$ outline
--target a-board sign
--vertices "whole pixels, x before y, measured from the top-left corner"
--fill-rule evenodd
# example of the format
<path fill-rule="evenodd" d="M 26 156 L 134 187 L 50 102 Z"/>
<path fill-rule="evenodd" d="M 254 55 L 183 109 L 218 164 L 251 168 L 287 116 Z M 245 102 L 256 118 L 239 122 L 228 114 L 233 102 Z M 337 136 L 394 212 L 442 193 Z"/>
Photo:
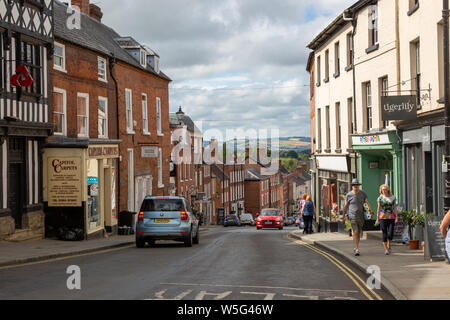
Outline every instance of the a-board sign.
<path fill-rule="evenodd" d="M 425 228 L 425 234 L 426 256 L 432 261 L 440 261 L 445 260 L 446 255 L 445 252 L 445 240 L 442 235 L 440 230 L 440 226 L 442 222 L 443 218 L 442 216 L 433 216 L 431 217 L 426 217 Z"/>

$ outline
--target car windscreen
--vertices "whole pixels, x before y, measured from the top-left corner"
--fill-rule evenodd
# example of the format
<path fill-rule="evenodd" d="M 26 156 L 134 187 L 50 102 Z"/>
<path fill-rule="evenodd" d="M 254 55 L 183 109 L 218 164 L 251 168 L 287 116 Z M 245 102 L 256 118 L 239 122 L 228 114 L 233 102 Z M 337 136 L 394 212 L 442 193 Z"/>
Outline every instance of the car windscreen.
<path fill-rule="evenodd" d="M 186 211 L 184 207 L 183 202 L 181 199 L 145 199 L 141 207 L 141 211 L 162 211 L 166 212 L 171 211 Z"/>
<path fill-rule="evenodd" d="M 261 212 L 261 216 L 276 216 L 280 215 L 279 210 L 262 210 Z"/>

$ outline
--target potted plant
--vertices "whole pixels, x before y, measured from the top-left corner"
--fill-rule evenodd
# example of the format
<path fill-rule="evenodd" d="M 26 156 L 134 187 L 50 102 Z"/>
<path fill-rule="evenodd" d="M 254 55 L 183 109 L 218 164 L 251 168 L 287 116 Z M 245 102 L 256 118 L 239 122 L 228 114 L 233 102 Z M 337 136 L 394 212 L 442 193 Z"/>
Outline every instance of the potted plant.
<path fill-rule="evenodd" d="M 410 250 L 415 250 L 419 249 L 419 240 L 414 239 L 414 228 L 417 226 L 423 228 L 425 225 L 425 217 L 433 215 L 434 214 L 431 214 L 417 213 L 415 209 L 408 211 L 402 211 L 401 213 L 403 218 L 404 224 L 405 222 L 408 226 L 409 239 Z"/>

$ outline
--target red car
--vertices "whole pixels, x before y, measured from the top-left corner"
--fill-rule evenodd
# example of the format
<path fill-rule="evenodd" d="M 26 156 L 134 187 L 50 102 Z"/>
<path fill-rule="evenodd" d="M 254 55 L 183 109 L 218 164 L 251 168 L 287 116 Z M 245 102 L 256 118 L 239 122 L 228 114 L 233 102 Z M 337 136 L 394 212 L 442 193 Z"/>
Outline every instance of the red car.
<path fill-rule="evenodd" d="M 262 229 L 263 228 L 277 228 L 280 230 L 282 230 L 284 226 L 284 221 L 282 212 L 278 209 L 263 209 L 259 215 L 257 215 L 256 224 L 258 230 Z"/>

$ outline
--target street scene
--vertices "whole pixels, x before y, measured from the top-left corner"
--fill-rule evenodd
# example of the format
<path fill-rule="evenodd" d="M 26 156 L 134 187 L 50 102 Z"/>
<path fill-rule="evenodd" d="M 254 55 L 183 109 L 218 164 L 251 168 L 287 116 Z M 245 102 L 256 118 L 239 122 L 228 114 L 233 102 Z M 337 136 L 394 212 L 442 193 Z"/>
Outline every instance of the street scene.
<path fill-rule="evenodd" d="M 171 301 L 171 312 L 179 316 L 272 315 L 281 310 L 280 301 L 334 301 L 450 300 L 450 53 L 449 0 L 357 0 L 239 1 L 119 0 L 0 0 L 0 300 L 141 300 L 158 307 L 155 301 Z M 200 300 L 237 302 L 232 304 L 193 306 L 191 302 Z"/>

